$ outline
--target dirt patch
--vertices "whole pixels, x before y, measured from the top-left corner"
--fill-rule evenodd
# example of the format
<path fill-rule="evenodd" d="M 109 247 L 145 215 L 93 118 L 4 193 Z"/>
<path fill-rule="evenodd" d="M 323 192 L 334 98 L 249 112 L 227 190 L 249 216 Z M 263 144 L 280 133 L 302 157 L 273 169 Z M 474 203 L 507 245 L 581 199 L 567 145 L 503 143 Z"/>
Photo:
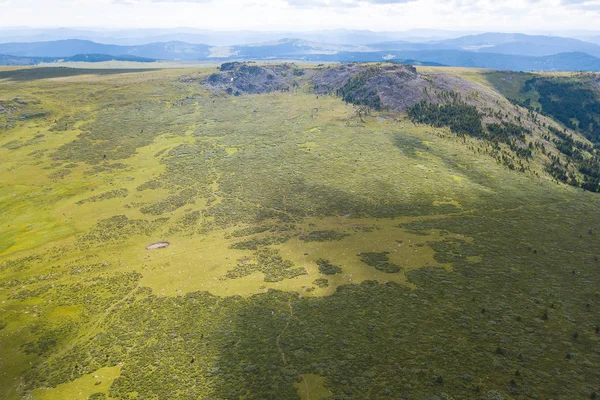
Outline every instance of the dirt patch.
<path fill-rule="evenodd" d="M 146 247 L 147 250 L 152 250 L 164 248 L 168 247 L 171 244 L 168 242 L 158 242 L 160 243 L 155 243 Z"/>

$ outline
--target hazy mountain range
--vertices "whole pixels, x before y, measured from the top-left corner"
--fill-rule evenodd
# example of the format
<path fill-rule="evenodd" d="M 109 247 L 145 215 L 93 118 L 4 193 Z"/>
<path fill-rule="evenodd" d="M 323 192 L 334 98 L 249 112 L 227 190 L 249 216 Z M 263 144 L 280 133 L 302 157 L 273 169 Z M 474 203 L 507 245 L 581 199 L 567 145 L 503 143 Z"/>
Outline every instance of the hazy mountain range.
<path fill-rule="evenodd" d="M 170 33 L 152 30 L 117 32 L 54 30 L 52 34 L 44 36 L 42 31 L 0 31 L 3 42 L 7 37 L 18 38 L 56 37 L 68 34 L 73 36 L 104 35 L 104 41 L 116 35 L 120 41 L 136 42 L 140 44 L 101 43 L 96 41 L 77 39 L 67 39 L 44 41 L 19 41 L 0 43 L 0 65 L 26 65 L 62 61 L 87 61 L 92 62 L 112 60 L 129 61 L 177 60 L 190 61 L 263 60 L 283 59 L 309 61 L 391 61 L 421 63 L 427 64 L 517 70 L 577 70 L 600 71 L 600 44 L 567 37 L 522 34 L 518 33 L 485 33 L 454 37 L 443 31 L 412 31 L 400 33 L 340 30 L 302 33 L 306 38 L 281 38 L 253 43 L 242 43 L 251 39 L 276 37 L 276 33 L 251 32 L 244 36 L 243 32 L 224 32 L 218 41 L 215 33 L 198 31 Z M 233 45 L 218 45 L 194 42 L 201 39 L 212 42 L 226 43 L 237 38 L 241 41 Z M 151 41 L 156 39 L 174 36 L 195 40 L 187 41 Z M 590 33 L 590 41 L 596 36 Z"/>
<path fill-rule="evenodd" d="M 180 41 L 193 44 L 207 44 L 213 46 L 226 46 L 257 43 L 278 40 L 289 37 L 310 41 L 337 44 L 357 45 L 399 40 L 413 42 L 425 42 L 459 38 L 469 35 L 476 35 L 486 33 L 481 31 L 454 31 L 434 29 L 417 29 L 393 32 L 361 30 L 338 29 L 302 32 L 258 31 L 218 31 L 189 28 L 155 29 L 124 29 L 118 30 L 96 29 L 50 28 L 0 28 L 0 43 L 51 41 L 70 39 L 88 40 L 104 44 L 139 45 L 160 42 Z M 600 44 L 600 30 L 594 31 L 582 31 L 537 32 L 536 35 L 553 36 L 559 36 L 578 39 L 588 42 Z"/>
<path fill-rule="evenodd" d="M 402 40 L 420 42 L 449 39 L 483 32 L 461 31 L 451 31 L 424 29 L 399 32 L 375 32 L 367 30 L 351 30 L 341 29 L 304 32 L 216 31 L 189 28 L 169 29 L 96 30 L 64 28 L 45 29 L 25 28 L 11 28 L 9 29 L 0 29 L 0 43 L 50 41 L 73 39 L 88 40 L 105 44 L 138 45 L 161 42 L 179 41 L 194 44 L 207 44 L 213 46 L 226 46 L 257 43 L 278 40 L 291 37 L 311 41 L 338 44 L 365 44 L 386 41 Z"/>

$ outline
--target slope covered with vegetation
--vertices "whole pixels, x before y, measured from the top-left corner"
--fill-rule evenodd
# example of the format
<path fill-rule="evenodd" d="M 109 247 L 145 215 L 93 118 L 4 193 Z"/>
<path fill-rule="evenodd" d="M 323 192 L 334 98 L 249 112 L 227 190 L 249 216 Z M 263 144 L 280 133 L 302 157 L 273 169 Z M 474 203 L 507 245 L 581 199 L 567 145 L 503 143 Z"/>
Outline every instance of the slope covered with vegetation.
<path fill-rule="evenodd" d="M 547 164 L 547 171 L 560 181 L 592 191 L 599 191 L 600 173 L 600 79 L 596 74 L 574 74 L 559 76 L 552 76 L 502 72 L 495 72 L 487 74 L 491 83 L 514 103 L 530 110 L 530 113 L 541 114 L 552 118 L 560 124 L 548 126 L 544 138 L 555 146 L 558 153 L 551 156 L 550 160 Z"/>
<path fill-rule="evenodd" d="M 588 158 L 590 141 L 547 117 L 512 103 L 487 86 L 482 73 L 435 69 L 386 71 L 393 77 L 352 80 L 333 67 L 259 66 L 246 70 L 236 64 L 229 70 L 102 71 L 57 69 L 0 70 L 0 303 L 0 398 L 65 399 L 464 399 L 595 398 L 600 392 L 599 246 L 600 202 L 597 194 L 559 183 L 546 170 L 550 159 L 568 160 L 554 140 L 568 134 L 572 145 Z M 380 111 L 343 101 L 342 93 L 378 93 L 380 82 L 422 80 L 429 90 L 412 93 L 409 115 L 394 111 L 383 94 Z M 255 94 L 237 89 L 275 80 L 281 84 Z M 318 92 L 317 82 L 332 89 Z M 519 157 L 518 149 L 531 149 Z"/>

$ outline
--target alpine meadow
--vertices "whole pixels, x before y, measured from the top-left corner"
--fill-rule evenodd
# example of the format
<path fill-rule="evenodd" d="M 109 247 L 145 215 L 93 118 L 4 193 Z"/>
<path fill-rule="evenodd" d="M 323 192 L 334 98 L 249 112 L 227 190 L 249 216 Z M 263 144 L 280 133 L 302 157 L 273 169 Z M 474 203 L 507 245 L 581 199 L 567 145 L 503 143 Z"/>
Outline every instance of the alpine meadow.
<path fill-rule="evenodd" d="M 104 62 L 75 69 L 58 65 L 0 67 L 0 398 L 8 400 L 242 399 L 247 400 L 448 399 L 598 399 L 600 386 L 600 74 L 592 72 L 522 72 L 390 62 L 344 63 L 239 61 L 170 68 L 158 63 Z"/>

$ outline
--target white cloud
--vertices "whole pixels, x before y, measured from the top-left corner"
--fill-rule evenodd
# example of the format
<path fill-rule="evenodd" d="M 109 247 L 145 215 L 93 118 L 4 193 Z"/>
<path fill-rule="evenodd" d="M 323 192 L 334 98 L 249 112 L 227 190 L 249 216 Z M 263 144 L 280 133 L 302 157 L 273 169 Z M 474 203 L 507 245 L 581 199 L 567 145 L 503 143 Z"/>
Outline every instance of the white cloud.
<path fill-rule="evenodd" d="M 417 1 L 419 0 L 285 0 L 288 5 L 299 8 L 339 8 L 356 7 L 362 4 L 402 4 Z"/>
<path fill-rule="evenodd" d="M 0 0 L 0 27 L 19 26 L 45 27 L 52 26 L 77 27 L 161 28 L 182 26 L 209 29 L 234 30 L 302 30 L 343 28 L 397 31 L 420 28 L 465 30 L 504 31 L 545 31 L 573 29 L 596 29 L 600 14 L 600 0 L 360 0 L 4 0 Z"/>

